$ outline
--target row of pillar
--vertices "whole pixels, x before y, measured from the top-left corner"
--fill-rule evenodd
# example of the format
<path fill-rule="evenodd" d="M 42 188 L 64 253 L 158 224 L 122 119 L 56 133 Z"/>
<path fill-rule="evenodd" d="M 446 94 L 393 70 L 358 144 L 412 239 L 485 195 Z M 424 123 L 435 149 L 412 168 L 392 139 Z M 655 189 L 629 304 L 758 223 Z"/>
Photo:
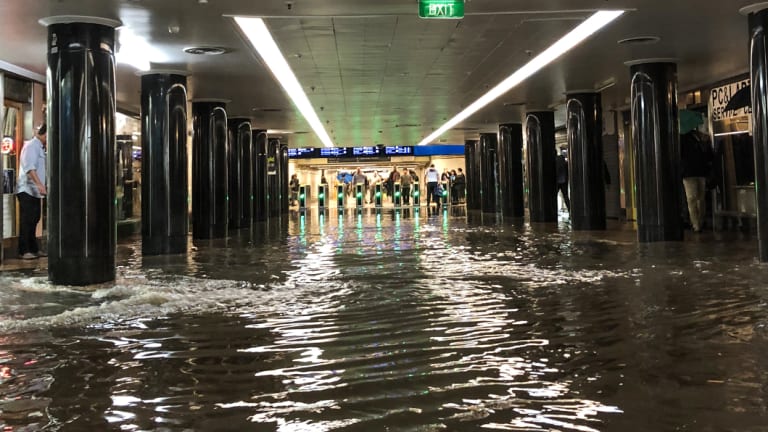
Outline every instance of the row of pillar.
<path fill-rule="evenodd" d="M 682 189 L 680 170 L 680 149 L 677 116 L 677 89 L 676 66 L 672 61 L 634 63 L 630 65 L 631 78 L 632 127 L 636 158 L 638 213 L 638 237 L 641 242 L 681 240 L 683 235 L 680 206 Z M 529 216 L 531 222 L 551 223 L 557 221 L 557 199 L 555 125 L 554 113 L 550 111 L 535 111 L 527 114 L 525 124 L 501 124 L 498 133 L 482 133 L 479 140 L 466 141 L 465 148 L 468 184 L 467 197 L 468 208 L 488 212 L 500 212 L 506 216 L 517 218 L 524 216 L 523 167 L 523 136 L 526 143 L 525 169 Z M 567 95 L 566 124 L 569 150 L 570 216 L 574 230 L 601 230 L 606 228 L 605 194 L 602 137 L 602 114 L 600 94 L 595 92 L 574 92 Z"/>
<path fill-rule="evenodd" d="M 49 220 L 48 244 L 49 278 L 54 284 L 85 285 L 115 280 L 116 219 L 115 178 L 115 28 L 121 23 L 111 20 L 76 17 L 57 17 L 42 21 L 48 28 L 48 128 L 50 185 L 48 198 Z M 265 130 L 254 130 L 247 119 L 228 119 L 224 101 L 201 100 L 192 102 L 193 137 L 192 150 L 192 229 L 194 239 L 224 238 L 231 229 L 250 227 L 252 223 L 288 212 L 288 148 L 275 138 L 269 138 Z M 142 251 L 144 255 L 182 254 L 187 252 L 189 227 L 188 207 L 187 102 L 186 77 L 180 72 L 156 71 L 142 76 L 141 113 L 142 137 Z"/>

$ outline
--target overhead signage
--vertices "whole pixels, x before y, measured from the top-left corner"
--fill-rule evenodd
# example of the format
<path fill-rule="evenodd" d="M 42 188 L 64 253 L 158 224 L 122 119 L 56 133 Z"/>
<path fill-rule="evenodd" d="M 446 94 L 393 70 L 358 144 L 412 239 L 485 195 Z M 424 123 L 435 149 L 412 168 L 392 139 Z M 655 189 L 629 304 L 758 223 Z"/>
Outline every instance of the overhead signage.
<path fill-rule="evenodd" d="M 320 148 L 320 157 L 340 157 L 347 156 L 347 148 L 343 147 L 332 147 L 328 148 Z"/>
<path fill-rule="evenodd" d="M 427 19 L 460 19 L 464 17 L 464 0 L 419 0 L 419 17 Z"/>
<path fill-rule="evenodd" d="M 413 155 L 413 146 L 386 146 L 385 149 L 385 155 Z"/>
<path fill-rule="evenodd" d="M 319 153 L 316 148 L 288 148 L 288 158 L 295 158 L 299 159 L 306 158 L 312 158 L 319 157 Z"/>
<path fill-rule="evenodd" d="M 376 156 L 380 154 L 378 148 L 376 147 L 353 147 L 353 155 L 356 156 Z"/>
<path fill-rule="evenodd" d="M 14 142 L 13 138 L 9 137 L 4 137 L 2 140 L 1 153 L 4 154 L 10 154 L 13 150 L 14 146 Z"/>

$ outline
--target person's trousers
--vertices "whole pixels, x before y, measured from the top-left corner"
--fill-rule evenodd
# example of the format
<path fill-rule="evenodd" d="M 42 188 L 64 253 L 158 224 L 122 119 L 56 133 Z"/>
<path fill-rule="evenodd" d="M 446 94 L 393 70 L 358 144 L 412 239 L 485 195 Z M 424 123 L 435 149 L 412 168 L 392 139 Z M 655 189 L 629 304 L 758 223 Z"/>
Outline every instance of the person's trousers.
<path fill-rule="evenodd" d="M 694 231 L 701 231 L 703 225 L 705 214 L 705 197 L 706 177 L 688 177 L 683 179 L 683 183 L 687 200 L 690 220 Z"/>
<path fill-rule="evenodd" d="M 568 187 L 568 183 L 557 183 L 557 188 L 560 193 L 562 193 L 563 199 L 564 202 L 569 212 L 570 210 L 570 203 Z"/>
<path fill-rule="evenodd" d="M 427 205 L 431 205 L 431 201 L 435 193 L 437 186 L 438 182 L 427 182 Z M 439 204 L 439 202 L 435 196 L 436 200 L 436 203 Z"/>
<path fill-rule="evenodd" d="M 20 214 L 20 227 L 18 249 L 20 255 L 27 253 L 37 254 L 39 249 L 36 237 L 36 229 L 41 217 L 41 199 L 32 196 L 26 193 L 22 192 L 17 194 L 17 198 L 19 202 Z"/>
<path fill-rule="evenodd" d="M 410 196 L 411 190 L 410 186 L 402 186 L 401 190 L 402 198 L 402 202 L 407 205 L 410 204 Z"/>

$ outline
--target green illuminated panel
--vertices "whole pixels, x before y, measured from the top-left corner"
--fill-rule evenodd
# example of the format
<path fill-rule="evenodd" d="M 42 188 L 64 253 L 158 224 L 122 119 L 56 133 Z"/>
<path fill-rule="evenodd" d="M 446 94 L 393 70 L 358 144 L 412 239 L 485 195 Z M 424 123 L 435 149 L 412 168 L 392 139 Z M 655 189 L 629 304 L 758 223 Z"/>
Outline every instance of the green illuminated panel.
<path fill-rule="evenodd" d="M 430 19 L 460 19 L 464 17 L 464 0 L 419 0 L 419 17 Z"/>

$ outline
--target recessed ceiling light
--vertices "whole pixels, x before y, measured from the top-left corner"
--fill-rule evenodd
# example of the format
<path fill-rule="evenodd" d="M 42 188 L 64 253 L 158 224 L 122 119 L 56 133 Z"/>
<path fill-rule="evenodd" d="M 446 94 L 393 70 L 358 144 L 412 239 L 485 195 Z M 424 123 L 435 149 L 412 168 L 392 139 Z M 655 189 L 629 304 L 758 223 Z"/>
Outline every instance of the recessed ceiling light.
<path fill-rule="evenodd" d="M 616 42 L 621 45 L 646 45 L 658 43 L 660 41 L 660 37 L 654 36 L 637 36 L 623 39 Z"/>
<path fill-rule="evenodd" d="M 494 87 L 431 134 L 417 144 L 425 145 L 437 139 L 444 133 L 451 129 L 525 80 L 560 57 L 596 32 L 622 15 L 626 11 L 620 10 L 612 11 L 598 11 L 559 40 L 531 60 L 500 83 Z"/>
<path fill-rule="evenodd" d="M 198 46 L 194 47 L 187 47 L 182 50 L 188 54 L 199 55 L 220 55 L 228 52 L 227 48 L 212 46 Z"/>
<path fill-rule="evenodd" d="M 295 75 L 276 43 L 262 18 L 234 17 L 236 23 L 242 32 L 270 69 L 275 78 L 281 85 L 312 128 L 325 147 L 333 147 L 334 143 L 328 134 Z"/>

